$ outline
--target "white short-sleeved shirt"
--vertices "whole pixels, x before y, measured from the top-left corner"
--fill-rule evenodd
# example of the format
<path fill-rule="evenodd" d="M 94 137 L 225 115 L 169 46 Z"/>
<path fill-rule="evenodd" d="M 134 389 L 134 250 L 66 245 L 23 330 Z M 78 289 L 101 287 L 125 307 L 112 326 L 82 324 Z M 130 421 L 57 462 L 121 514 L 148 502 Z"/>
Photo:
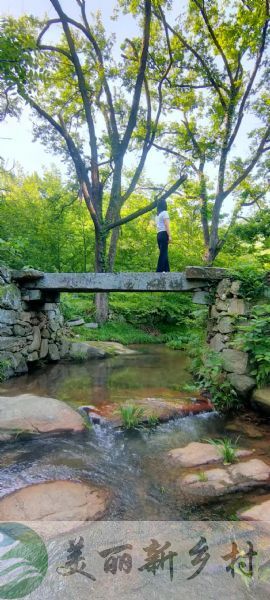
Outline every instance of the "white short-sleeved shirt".
<path fill-rule="evenodd" d="M 158 215 L 156 217 L 156 221 L 157 229 L 158 233 L 164 231 L 166 231 L 165 223 L 165 219 L 169 219 L 169 215 L 167 211 L 163 211 Z"/>

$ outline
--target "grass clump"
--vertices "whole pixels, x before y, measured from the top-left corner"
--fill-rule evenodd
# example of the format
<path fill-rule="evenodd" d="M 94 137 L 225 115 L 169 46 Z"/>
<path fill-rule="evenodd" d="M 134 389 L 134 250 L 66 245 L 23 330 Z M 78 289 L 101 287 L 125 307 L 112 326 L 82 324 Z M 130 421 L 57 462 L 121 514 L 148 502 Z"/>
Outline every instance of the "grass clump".
<path fill-rule="evenodd" d="M 198 481 L 203 482 L 207 482 L 208 480 L 207 473 L 205 471 L 201 471 L 197 474 L 198 478 Z"/>
<path fill-rule="evenodd" d="M 152 414 L 147 417 L 147 426 L 151 428 L 152 428 L 156 427 L 159 423 L 159 419 L 156 415 Z"/>
<path fill-rule="evenodd" d="M 131 404 L 129 405 L 124 405 L 120 406 L 117 412 L 121 416 L 122 422 L 122 426 L 127 430 L 133 429 L 137 429 L 141 426 L 141 422 L 145 416 L 145 412 L 143 408 Z"/>
<path fill-rule="evenodd" d="M 209 439 L 205 440 L 216 448 L 220 454 L 223 460 L 223 465 L 228 465 L 234 463 L 236 460 L 237 443 L 239 438 L 233 443 L 229 438 L 226 437 L 221 439 Z"/>

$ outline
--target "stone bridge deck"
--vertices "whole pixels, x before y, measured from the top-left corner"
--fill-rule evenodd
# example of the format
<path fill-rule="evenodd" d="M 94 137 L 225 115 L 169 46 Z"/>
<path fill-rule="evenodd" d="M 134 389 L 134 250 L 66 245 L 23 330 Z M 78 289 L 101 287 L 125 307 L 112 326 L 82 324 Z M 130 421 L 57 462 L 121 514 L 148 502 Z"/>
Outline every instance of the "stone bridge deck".
<path fill-rule="evenodd" d="M 156 292 L 160 291 L 173 292 L 179 292 L 203 290 L 208 288 L 226 275 L 226 269 L 196 267 L 188 267 L 183 273 L 179 272 L 162 273 L 144 272 L 137 273 L 133 272 L 109 273 L 43 273 L 32 269 L 13 272 L 13 278 L 23 289 L 28 290 L 59 292 L 117 292 Z"/>

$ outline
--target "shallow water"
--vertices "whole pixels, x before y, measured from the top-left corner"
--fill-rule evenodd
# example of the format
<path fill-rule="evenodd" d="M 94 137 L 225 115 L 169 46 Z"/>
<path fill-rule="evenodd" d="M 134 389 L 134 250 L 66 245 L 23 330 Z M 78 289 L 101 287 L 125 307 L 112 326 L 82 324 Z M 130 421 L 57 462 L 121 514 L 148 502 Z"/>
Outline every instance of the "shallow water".
<path fill-rule="evenodd" d="M 243 505 L 243 496 L 239 494 L 232 495 L 228 500 L 219 500 L 202 506 L 194 505 L 185 496 L 179 484 L 179 468 L 169 465 L 166 455 L 169 450 L 209 437 L 219 437 L 225 433 L 226 425 L 224 418 L 214 413 L 206 413 L 196 416 L 190 416 L 160 425 L 152 431 L 146 430 L 127 432 L 108 426 L 97 425 L 82 434 L 48 437 L 17 442 L 3 446 L 1 454 L 1 496 L 29 484 L 54 479 L 71 479 L 91 482 L 109 487 L 112 492 L 112 502 L 106 519 L 170 520 L 179 519 L 223 519 L 234 518 L 235 511 Z M 98 407 L 110 403 L 118 404 L 125 400 L 134 400 L 147 397 L 158 397 L 169 399 L 182 397 L 178 389 L 191 378 L 187 371 L 187 359 L 182 352 L 174 351 L 162 346 L 140 346 L 137 353 L 82 364 L 52 365 L 28 375 L 8 382 L 0 386 L 0 395 L 15 395 L 19 393 L 31 393 L 58 398 L 67 402 L 74 407 L 92 403 Z M 231 433 L 232 438 L 237 437 L 237 433 Z"/>

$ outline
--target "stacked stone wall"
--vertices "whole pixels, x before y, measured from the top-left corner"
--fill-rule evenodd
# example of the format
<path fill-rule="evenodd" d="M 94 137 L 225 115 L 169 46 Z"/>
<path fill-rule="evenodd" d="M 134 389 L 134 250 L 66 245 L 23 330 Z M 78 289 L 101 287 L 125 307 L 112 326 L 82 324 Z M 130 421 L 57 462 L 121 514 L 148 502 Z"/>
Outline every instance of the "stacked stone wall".
<path fill-rule="evenodd" d="M 17 284 L 12 281 L 12 272 L 6 268 L 0 267 L 0 363 L 1 373 L 7 377 L 27 373 L 30 365 L 41 361 L 57 361 L 64 356 L 68 350 L 67 344 L 63 339 L 63 326 L 64 320 L 60 310 L 59 299 L 56 294 L 53 299 L 43 294 L 35 300 L 24 293 Z"/>
<path fill-rule="evenodd" d="M 224 371 L 228 374 L 227 376 L 236 391 L 244 396 L 248 394 L 256 384 L 255 380 L 249 374 L 250 370 L 248 353 L 235 349 L 234 344 L 234 339 L 240 317 L 248 317 L 250 307 L 241 294 L 241 282 L 237 280 L 232 281 L 230 278 L 224 278 L 217 285 L 212 305 L 209 309 L 208 332 L 208 341 L 211 349 L 221 355 Z"/>

